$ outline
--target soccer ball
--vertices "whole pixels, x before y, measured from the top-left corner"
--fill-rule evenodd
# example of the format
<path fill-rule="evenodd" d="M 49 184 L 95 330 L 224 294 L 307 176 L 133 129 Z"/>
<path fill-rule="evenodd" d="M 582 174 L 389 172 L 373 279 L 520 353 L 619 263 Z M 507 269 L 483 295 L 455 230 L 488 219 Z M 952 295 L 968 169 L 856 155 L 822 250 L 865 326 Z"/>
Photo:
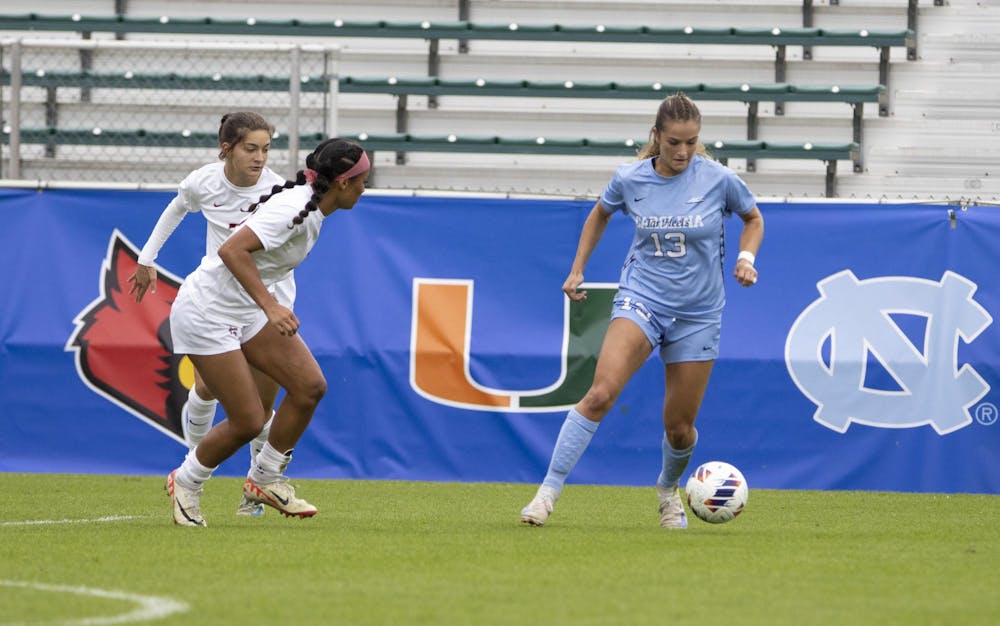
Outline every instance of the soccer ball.
<path fill-rule="evenodd" d="M 710 523 L 722 523 L 730 521 L 742 512 L 748 500 L 748 487 L 745 478 L 737 468 L 730 464 L 718 461 L 703 463 L 693 471 L 686 484 L 687 504 L 696 517 Z"/>

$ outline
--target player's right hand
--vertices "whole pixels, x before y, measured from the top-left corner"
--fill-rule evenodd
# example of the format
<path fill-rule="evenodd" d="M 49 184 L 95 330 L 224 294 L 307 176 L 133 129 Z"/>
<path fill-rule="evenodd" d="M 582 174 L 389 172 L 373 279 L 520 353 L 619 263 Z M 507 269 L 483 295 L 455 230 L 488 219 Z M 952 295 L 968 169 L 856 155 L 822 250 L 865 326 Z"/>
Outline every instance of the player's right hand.
<path fill-rule="evenodd" d="M 581 301 L 586 299 L 588 293 L 584 290 L 578 290 L 578 287 L 583 283 L 583 277 L 582 273 L 572 272 L 567 278 L 562 288 L 563 292 L 573 301 Z"/>
<path fill-rule="evenodd" d="M 157 272 L 153 266 L 138 265 L 135 272 L 126 280 L 132 284 L 129 294 L 135 294 L 137 302 L 141 302 L 147 290 L 154 294 L 156 293 Z"/>

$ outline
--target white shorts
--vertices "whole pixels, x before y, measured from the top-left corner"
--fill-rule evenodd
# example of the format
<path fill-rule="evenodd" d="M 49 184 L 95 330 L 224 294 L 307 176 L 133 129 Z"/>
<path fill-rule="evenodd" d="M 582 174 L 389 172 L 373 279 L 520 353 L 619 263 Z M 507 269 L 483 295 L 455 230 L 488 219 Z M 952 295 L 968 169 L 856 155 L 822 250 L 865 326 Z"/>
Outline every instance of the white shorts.
<path fill-rule="evenodd" d="M 236 324 L 231 320 L 221 321 L 213 319 L 195 306 L 182 288 L 172 306 L 169 318 L 173 352 L 177 354 L 211 355 L 240 350 L 242 344 L 250 340 L 267 325 L 268 319 L 261 308 Z"/>

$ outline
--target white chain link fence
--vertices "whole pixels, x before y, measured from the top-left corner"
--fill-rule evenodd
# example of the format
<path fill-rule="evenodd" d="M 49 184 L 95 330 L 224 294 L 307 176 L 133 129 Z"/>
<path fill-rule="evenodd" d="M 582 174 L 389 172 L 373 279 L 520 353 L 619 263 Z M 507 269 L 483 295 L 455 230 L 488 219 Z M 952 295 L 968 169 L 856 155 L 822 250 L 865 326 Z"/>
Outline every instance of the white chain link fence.
<path fill-rule="evenodd" d="M 145 184 L 176 183 L 190 171 L 218 158 L 217 134 L 222 114 L 246 109 L 260 113 L 276 127 L 269 165 L 282 175 L 290 175 L 301 166 L 302 151 L 308 151 L 323 137 L 337 134 L 336 80 L 339 59 L 337 47 L 283 44 L 267 45 L 70 40 L 17 39 L 0 42 L 3 135 L 0 178 L 55 181 L 63 180 Z"/>

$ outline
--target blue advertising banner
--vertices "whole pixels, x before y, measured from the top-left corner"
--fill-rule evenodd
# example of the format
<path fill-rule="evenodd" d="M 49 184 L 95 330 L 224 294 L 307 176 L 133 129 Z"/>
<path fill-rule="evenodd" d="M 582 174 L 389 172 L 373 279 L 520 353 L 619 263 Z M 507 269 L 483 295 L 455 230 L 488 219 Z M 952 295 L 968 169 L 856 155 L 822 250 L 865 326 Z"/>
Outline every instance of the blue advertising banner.
<path fill-rule="evenodd" d="M 616 214 L 586 271 L 590 296 L 584 305 L 570 304 L 561 291 L 591 201 L 385 196 L 368 193 L 353 210 L 331 215 L 316 247 L 297 273 L 300 331 L 327 376 L 328 390 L 288 469 L 293 477 L 539 482 L 566 411 L 586 392 L 633 226 Z M 692 464 L 721 459 L 741 467 L 751 487 L 1000 493 L 1000 431 L 995 390 L 1000 382 L 1000 335 L 993 317 L 1000 304 L 995 246 L 1000 239 L 1000 212 L 992 208 L 842 203 L 763 204 L 767 232 L 758 260 L 759 284 L 747 290 L 730 278 L 735 254 L 726 259 L 727 298 L 721 350 L 697 424 L 701 436 Z M 137 253 L 172 194 L 152 191 L 0 190 L 0 209 L 7 227 L 0 234 L 0 257 L 8 276 L 0 313 L 0 471 L 165 474 L 183 458 L 179 413 L 192 379 L 190 361 L 172 354 L 167 317 L 175 289 L 204 253 L 205 220 L 189 215 L 158 257 L 158 293 L 139 304 L 129 297 L 127 278 L 135 267 Z M 652 485 L 659 473 L 664 369 L 655 354 L 630 382 L 569 480 L 578 483 Z M 247 457 L 241 453 L 220 467 L 220 475 L 245 474 Z M 740 223 L 735 217 L 726 225 L 730 252 L 737 246 Z"/>

